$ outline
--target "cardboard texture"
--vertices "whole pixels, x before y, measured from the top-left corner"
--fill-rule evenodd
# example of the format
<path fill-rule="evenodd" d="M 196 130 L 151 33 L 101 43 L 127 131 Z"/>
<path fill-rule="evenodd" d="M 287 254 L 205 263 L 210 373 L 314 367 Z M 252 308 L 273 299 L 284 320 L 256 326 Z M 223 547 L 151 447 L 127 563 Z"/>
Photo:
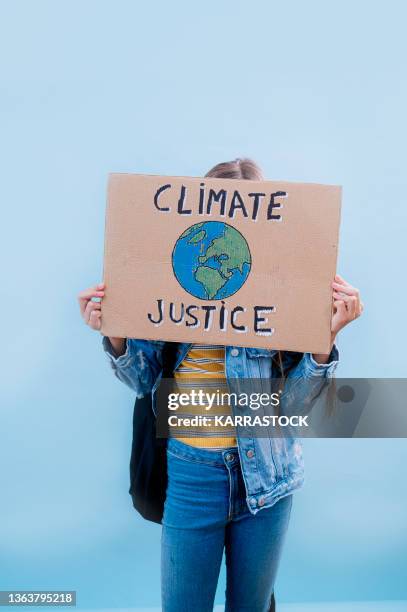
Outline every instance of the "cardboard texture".
<path fill-rule="evenodd" d="M 187 342 L 210 343 L 320 353 L 329 352 L 332 303 L 331 283 L 335 275 L 340 217 L 341 188 L 336 186 L 282 182 L 118 174 L 109 176 L 105 242 L 104 277 L 106 289 L 102 305 L 102 333 L 107 336 Z"/>

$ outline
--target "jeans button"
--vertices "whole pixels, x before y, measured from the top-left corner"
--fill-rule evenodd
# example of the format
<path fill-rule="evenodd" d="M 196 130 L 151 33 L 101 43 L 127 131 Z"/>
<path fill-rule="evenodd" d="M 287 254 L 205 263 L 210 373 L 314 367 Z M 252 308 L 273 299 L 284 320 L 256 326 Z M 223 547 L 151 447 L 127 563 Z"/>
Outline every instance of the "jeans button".
<path fill-rule="evenodd" d="M 233 348 L 230 353 L 232 357 L 237 357 L 239 354 L 239 350 L 237 348 Z"/>
<path fill-rule="evenodd" d="M 256 499 L 254 498 L 252 498 L 249 500 L 250 506 L 255 507 L 256 507 L 257 503 Z"/>
<path fill-rule="evenodd" d="M 231 453 L 227 453 L 229 454 L 226 454 L 226 460 L 230 462 L 233 461 L 234 457 L 235 456 Z"/>
<path fill-rule="evenodd" d="M 262 498 L 259 498 L 258 503 L 259 507 L 261 507 L 265 505 L 265 501 L 264 497 L 260 497 Z"/>
<path fill-rule="evenodd" d="M 252 449 L 248 449 L 250 450 L 247 450 L 246 455 L 249 459 L 254 457 L 254 451 Z"/>

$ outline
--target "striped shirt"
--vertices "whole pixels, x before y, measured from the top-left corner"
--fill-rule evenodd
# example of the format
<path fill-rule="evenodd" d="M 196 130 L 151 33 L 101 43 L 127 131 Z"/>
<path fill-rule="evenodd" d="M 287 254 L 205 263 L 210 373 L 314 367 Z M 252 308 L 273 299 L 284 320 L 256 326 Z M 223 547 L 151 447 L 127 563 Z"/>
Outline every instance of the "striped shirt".
<path fill-rule="evenodd" d="M 213 416 L 231 416 L 230 404 L 222 402 L 222 393 L 228 393 L 225 369 L 225 346 L 215 345 L 194 344 L 174 373 L 176 392 L 181 393 L 189 393 L 193 390 L 200 391 L 204 394 L 216 394 L 216 399 L 211 406 L 207 401 L 181 406 L 173 413 L 180 419 L 198 417 L 205 417 L 205 424 L 198 424 L 191 426 L 176 425 L 170 427 L 170 436 L 174 437 L 187 444 L 197 447 L 212 449 L 220 449 L 237 446 L 235 426 L 229 425 L 216 426 L 213 422 Z"/>

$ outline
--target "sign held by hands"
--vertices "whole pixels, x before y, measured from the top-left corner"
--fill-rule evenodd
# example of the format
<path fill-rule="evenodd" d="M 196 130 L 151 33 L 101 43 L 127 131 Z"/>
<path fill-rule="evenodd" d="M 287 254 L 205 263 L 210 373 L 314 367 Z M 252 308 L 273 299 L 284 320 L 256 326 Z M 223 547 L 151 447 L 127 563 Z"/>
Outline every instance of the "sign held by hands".
<path fill-rule="evenodd" d="M 331 282 L 335 276 L 340 216 L 341 188 L 337 186 L 281 182 L 123 174 L 110 174 L 106 220 L 104 269 L 105 295 L 102 305 L 102 333 L 108 336 L 184 342 L 196 342 L 320 353 L 329 352 L 332 303 Z"/>

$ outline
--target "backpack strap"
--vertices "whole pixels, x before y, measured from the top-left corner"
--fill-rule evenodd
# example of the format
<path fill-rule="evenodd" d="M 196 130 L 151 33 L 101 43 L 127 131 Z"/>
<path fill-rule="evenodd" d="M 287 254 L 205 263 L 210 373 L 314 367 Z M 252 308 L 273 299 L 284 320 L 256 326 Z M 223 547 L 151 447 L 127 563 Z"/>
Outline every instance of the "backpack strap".
<path fill-rule="evenodd" d="M 179 344 L 175 342 L 165 342 L 162 353 L 162 359 L 163 367 L 162 374 L 163 378 L 173 378 L 174 371 L 177 359 L 178 349 Z"/>
<path fill-rule="evenodd" d="M 161 385 L 162 383 L 162 379 L 170 379 L 174 378 L 174 371 L 176 363 L 178 351 L 178 343 L 172 342 L 165 342 L 162 352 L 162 363 L 163 367 L 162 370 Z M 156 440 L 156 445 L 166 447 L 169 434 L 168 415 L 168 409 L 163 403 L 159 402 L 157 406 L 157 420 L 159 424 L 157 428 L 159 432 L 159 436 Z"/>

